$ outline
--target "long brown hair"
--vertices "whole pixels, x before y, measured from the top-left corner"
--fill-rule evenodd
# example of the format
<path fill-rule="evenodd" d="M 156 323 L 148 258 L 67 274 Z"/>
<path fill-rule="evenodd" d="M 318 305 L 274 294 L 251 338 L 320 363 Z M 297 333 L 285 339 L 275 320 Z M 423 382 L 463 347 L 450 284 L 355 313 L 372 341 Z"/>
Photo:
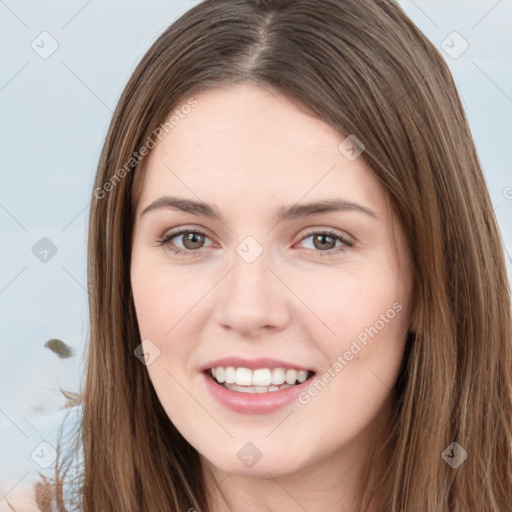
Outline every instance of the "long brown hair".
<path fill-rule="evenodd" d="M 512 508 L 512 335 L 510 293 L 499 230 L 466 118 L 449 69 L 436 49 L 393 0 L 206 0 L 188 11 L 158 38 L 134 71 L 117 105 L 99 162 L 90 212 L 88 259 L 88 281 L 90 304 L 90 342 L 80 430 L 84 461 L 80 501 L 84 512 L 118 512 L 210 510 L 197 451 L 179 434 L 158 401 L 145 368 L 134 355 L 134 349 L 141 343 L 130 286 L 130 254 L 136 197 L 144 171 L 139 150 L 155 138 L 155 131 L 181 102 L 203 90 L 241 82 L 274 88 L 300 103 L 343 134 L 355 134 L 365 145 L 364 159 L 389 196 L 407 235 L 415 282 L 414 299 L 419 328 L 410 336 L 394 392 L 392 433 L 386 441 L 387 469 L 371 491 L 381 496 L 382 511 L 435 512 L 502 512 Z M 445 461 L 444 450 L 460 450 L 455 441 L 468 455 L 456 469 Z"/>

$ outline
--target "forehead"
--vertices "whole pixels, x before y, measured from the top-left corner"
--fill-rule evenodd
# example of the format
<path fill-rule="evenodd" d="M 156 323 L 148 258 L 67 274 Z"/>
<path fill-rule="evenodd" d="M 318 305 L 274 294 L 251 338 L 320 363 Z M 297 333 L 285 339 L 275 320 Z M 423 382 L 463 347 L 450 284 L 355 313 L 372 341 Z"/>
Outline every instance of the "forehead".
<path fill-rule="evenodd" d="M 384 191 L 361 157 L 350 161 L 338 147 L 346 137 L 327 123 L 315 117 L 303 106 L 275 90 L 243 84 L 204 91 L 194 95 L 195 105 L 193 109 L 184 109 L 179 121 L 158 143 L 145 160 L 143 185 L 139 202 L 141 207 L 160 193 L 182 192 L 193 198 L 194 193 L 202 199 L 223 204 L 230 196 L 245 197 L 245 205 L 248 209 L 254 204 L 271 206 L 272 202 L 298 202 L 303 196 L 312 201 L 329 193 L 329 197 L 350 195 L 350 199 L 375 205 L 383 200 Z M 188 102 L 186 98 L 173 112 Z"/>

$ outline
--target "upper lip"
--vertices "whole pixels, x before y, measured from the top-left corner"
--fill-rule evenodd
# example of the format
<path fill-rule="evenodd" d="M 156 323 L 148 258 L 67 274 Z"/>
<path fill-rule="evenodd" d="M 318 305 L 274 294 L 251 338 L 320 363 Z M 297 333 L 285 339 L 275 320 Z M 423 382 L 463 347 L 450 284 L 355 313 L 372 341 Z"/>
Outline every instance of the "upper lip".
<path fill-rule="evenodd" d="M 248 359 L 240 357 L 227 357 L 213 360 L 205 364 L 201 367 L 201 371 L 205 371 L 217 367 L 233 367 L 237 368 L 242 367 L 247 368 L 252 370 L 264 368 L 274 369 L 275 368 L 292 369 L 308 371 L 315 371 L 302 365 L 285 361 L 267 357 L 263 357 L 252 359 Z"/>

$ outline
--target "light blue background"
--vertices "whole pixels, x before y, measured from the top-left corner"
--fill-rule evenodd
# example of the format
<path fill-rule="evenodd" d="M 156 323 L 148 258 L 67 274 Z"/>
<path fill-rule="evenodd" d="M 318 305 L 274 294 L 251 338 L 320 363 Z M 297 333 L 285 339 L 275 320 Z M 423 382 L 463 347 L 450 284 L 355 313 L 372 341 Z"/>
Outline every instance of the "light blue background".
<path fill-rule="evenodd" d="M 0 277 L 1 344 L 0 373 L 0 510 L 7 510 L 4 495 L 11 499 L 31 482 L 40 468 L 29 455 L 44 440 L 54 445 L 54 432 L 64 400 L 58 387 L 77 392 L 83 367 L 82 353 L 88 336 L 86 277 L 86 238 L 88 207 L 98 158 L 114 107 L 138 60 L 169 24 L 198 1 L 153 1 L 145 2 L 110 0 L 30 2 L 26 0 L 0 1 L 0 86 L 1 154 L 0 223 L 2 238 Z M 505 243 L 509 265 L 512 252 L 512 96 L 512 0 L 404 0 L 399 3 L 445 57 L 455 77 L 475 139 Z M 45 30 L 59 43 L 56 51 L 46 59 L 41 58 L 30 45 Z M 460 57 L 452 58 L 440 46 L 454 30 L 470 45 Z M 30 250 L 41 237 L 48 237 L 59 250 L 46 264 L 38 260 Z M 72 346 L 77 356 L 61 361 L 43 345 L 56 336 Z M 452 35 L 446 41 L 457 50 L 463 42 Z"/>

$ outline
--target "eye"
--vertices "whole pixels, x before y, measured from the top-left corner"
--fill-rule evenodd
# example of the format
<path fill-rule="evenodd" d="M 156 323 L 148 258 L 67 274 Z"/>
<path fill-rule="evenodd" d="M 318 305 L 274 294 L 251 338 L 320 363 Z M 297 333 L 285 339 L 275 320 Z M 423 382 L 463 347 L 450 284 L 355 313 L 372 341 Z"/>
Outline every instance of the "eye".
<path fill-rule="evenodd" d="M 342 251 L 353 246 L 352 242 L 342 235 L 332 230 L 324 230 L 322 231 L 314 231 L 309 233 L 300 240 L 303 242 L 311 238 L 312 245 L 309 247 L 317 252 L 331 254 L 334 252 Z M 339 244 L 336 248 L 336 245 L 339 241 Z"/>
<path fill-rule="evenodd" d="M 190 255 L 191 253 L 198 252 L 202 249 L 205 239 L 208 238 L 206 234 L 199 230 L 193 229 L 184 229 L 166 234 L 157 240 L 159 246 L 168 245 L 168 249 L 177 254 L 181 254 Z M 182 237 L 183 248 L 176 247 L 172 241 L 174 239 L 178 239 Z"/>
<path fill-rule="evenodd" d="M 196 229 L 185 229 L 187 228 L 166 234 L 156 240 L 159 246 L 167 245 L 169 250 L 175 254 L 190 255 L 201 252 L 204 247 L 205 240 L 210 238 L 203 232 Z M 345 250 L 353 246 L 353 243 L 341 234 L 331 230 L 321 230 L 310 232 L 300 240 L 303 242 L 311 238 L 312 244 L 309 248 L 324 255 L 330 255 L 333 253 Z M 182 247 L 177 247 L 173 241 L 174 239 L 178 240 L 181 238 Z"/>

